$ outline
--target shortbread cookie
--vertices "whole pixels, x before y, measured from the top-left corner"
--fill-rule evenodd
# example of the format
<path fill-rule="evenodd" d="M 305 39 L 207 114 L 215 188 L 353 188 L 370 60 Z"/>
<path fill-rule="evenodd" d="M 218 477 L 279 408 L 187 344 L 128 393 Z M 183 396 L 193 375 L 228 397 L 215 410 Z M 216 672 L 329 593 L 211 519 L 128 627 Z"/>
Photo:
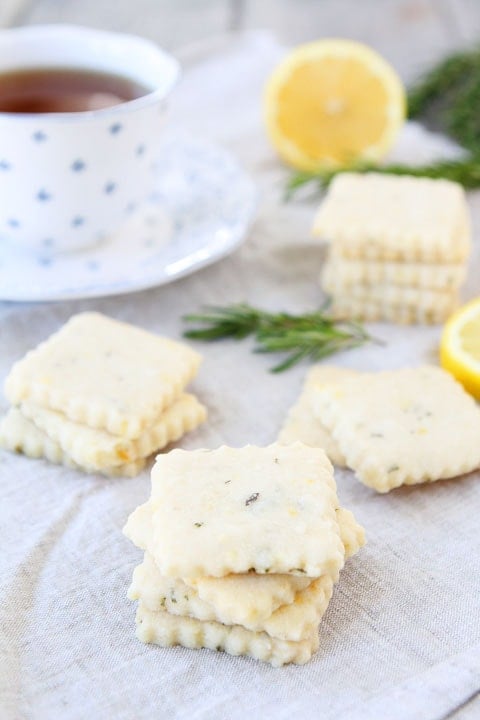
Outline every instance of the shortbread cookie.
<path fill-rule="evenodd" d="M 215 614 L 214 618 L 225 624 L 238 624 L 253 628 L 260 627 L 259 623 L 267 619 L 280 607 L 293 602 L 298 593 L 306 589 L 312 582 L 311 578 L 292 575 L 244 573 L 245 574 L 231 574 L 220 578 L 206 577 L 185 580 L 185 584 L 194 589 L 199 598 L 213 607 Z M 152 503 L 147 502 L 136 509 L 130 516 L 124 529 L 124 534 L 136 545 L 147 552 L 152 546 Z M 339 507 L 336 512 L 341 541 L 344 547 L 345 559 L 353 555 L 363 546 L 365 541 L 364 530 L 356 521 L 352 513 Z M 160 597 L 164 595 L 156 587 L 150 587 L 151 596 Z M 156 610 L 156 605 L 150 601 L 147 606 Z M 145 576 L 143 570 L 138 570 L 138 575 Z M 333 578 L 334 582 L 339 578 L 337 573 Z M 173 579 L 163 578 L 164 583 Z M 137 585 L 141 582 L 137 576 Z M 204 616 L 199 619 L 209 619 Z"/>
<path fill-rule="evenodd" d="M 22 415 L 18 408 L 11 408 L 6 415 L 0 422 L 0 446 L 12 452 L 18 452 L 32 458 L 44 458 L 55 464 L 61 464 L 74 469 L 82 470 L 89 473 L 100 473 L 107 476 L 133 477 L 139 474 L 145 465 L 145 460 L 141 459 L 112 467 L 105 467 L 100 470 L 75 463 L 71 457 L 63 451 L 59 444 L 52 440 L 29 420 Z"/>
<path fill-rule="evenodd" d="M 139 328 L 112 319 L 97 313 L 82 313 L 71 318 L 60 330 L 14 365 L 6 381 L 5 389 L 8 400 L 15 405 L 27 400 L 40 406 L 62 412 L 71 420 L 130 439 L 137 438 L 156 421 L 164 409 L 170 405 L 196 373 L 201 357 L 185 345 L 153 334 Z"/>
<path fill-rule="evenodd" d="M 213 621 L 228 625 L 240 624 L 231 621 L 230 616 L 217 611 L 215 607 L 200 598 L 195 588 L 190 587 L 179 579 L 162 577 L 149 553 L 146 553 L 143 563 L 135 569 L 127 597 L 133 600 L 140 600 L 144 606 L 153 611 L 165 610 L 172 614 L 193 617 L 202 621 Z M 298 641 L 307 637 L 314 631 L 327 608 L 333 591 L 334 580 L 328 576 L 324 576 L 311 582 L 307 588 L 298 592 L 293 601 L 280 607 L 267 618 L 260 620 L 250 620 L 241 624 L 247 629 L 258 632 L 265 632 L 272 637 L 284 640 Z"/>
<path fill-rule="evenodd" d="M 187 582 L 197 590 L 200 597 L 214 606 L 216 611 L 229 618 L 231 623 L 245 624 L 267 618 L 278 608 L 292 602 L 299 592 L 305 589 L 306 585 L 300 586 L 298 582 L 306 579 L 289 575 L 249 575 L 230 575 L 223 578 L 206 577 Z M 336 511 L 340 534 L 346 559 L 356 554 L 365 543 L 364 529 L 357 523 L 352 513 L 342 507 Z"/>
<path fill-rule="evenodd" d="M 401 287 L 393 285 L 379 285 L 375 286 L 353 285 L 346 289 L 339 288 L 336 284 L 335 278 L 330 278 L 329 282 L 323 282 L 323 290 L 334 297 L 334 301 L 339 303 L 352 301 L 385 304 L 391 307 L 406 308 L 421 311 L 428 311 L 437 309 L 444 312 L 452 311 L 458 303 L 458 291 L 446 291 Z"/>
<path fill-rule="evenodd" d="M 366 377 L 346 380 L 317 390 L 314 404 L 345 456 L 348 466 L 353 469 L 362 482 L 380 492 L 386 492 L 396 487 L 454 477 L 480 468 L 480 410 L 473 399 L 451 375 L 437 367 L 425 366 L 414 369 L 407 369 L 370 374 Z"/>
<path fill-rule="evenodd" d="M 317 631 L 313 632 L 309 638 L 298 642 L 283 641 L 271 637 L 265 633 L 256 633 L 239 626 L 226 626 L 216 622 L 203 622 L 192 618 L 172 615 L 165 611 L 153 613 L 139 602 L 136 618 L 138 639 L 146 643 L 152 643 L 165 647 L 179 645 L 189 648 L 206 648 L 218 651 L 222 650 L 232 655 L 243 655 L 267 662 L 277 667 L 287 663 L 303 664 L 309 661 L 318 648 L 319 640 Z"/>
<path fill-rule="evenodd" d="M 158 458 L 152 472 L 153 544 L 150 550 L 162 575 L 184 578 L 215 576 L 246 572 L 296 574 L 317 577 L 323 574 L 335 575 L 343 565 L 344 553 L 335 512 L 338 502 L 332 467 L 323 450 L 296 443 L 288 446 L 275 444 L 262 448 L 251 446 L 238 449 L 223 447 L 218 449 L 190 452 L 175 450 Z"/>
<path fill-rule="evenodd" d="M 356 298 L 338 298 L 334 297 L 329 308 L 331 316 L 338 319 L 351 319 L 369 322 L 379 322 L 384 321 L 403 325 L 416 324 L 434 325 L 444 323 L 458 306 L 458 300 L 453 298 L 451 304 L 445 303 L 438 307 L 428 307 L 430 308 L 400 306 L 372 300 L 360 300 Z"/>
<path fill-rule="evenodd" d="M 152 426 L 148 427 L 137 440 L 130 440 L 113 435 L 103 430 L 96 430 L 72 421 L 59 412 L 42 408 L 28 401 L 21 404 L 21 412 L 30 419 L 67 453 L 79 465 L 99 469 L 126 463 L 148 456 L 180 438 L 186 433 L 194 429 L 206 419 L 206 410 L 193 395 L 183 393 L 170 407 L 165 410 Z"/>
<path fill-rule="evenodd" d="M 443 263 L 461 263 L 468 257 L 470 246 L 470 223 L 464 191 L 460 185 L 446 180 L 435 180 L 424 178 L 389 176 L 377 173 L 342 173 L 334 179 L 316 217 L 313 230 L 315 234 L 329 241 L 337 252 L 346 258 L 361 260 Z"/>
<path fill-rule="evenodd" d="M 466 278 L 466 264 L 435 264 L 350 260 L 332 252 L 321 273 L 321 286 L 335 286 L 336 290 L 347 295 L 347 289 L 354 285 L 372 286 L 389 284 L 400 287 L 419 288 L 444 291 L 451 291 L 460 287 Z"/>
<path fill-rule="evenodd" d="M 290 410 L 278 437 L 278 443 L 288 444 L 298 441 L 310 446 L 323 448 L 333 464 L 340 466 L 345 466 L 345 460 L 337 445 L 318 417 L 313 412 L 312 399 L 315 387 L 355 376 L 355 372 L 350 370 L 328 365 L 315 365 L 307 373 L 301 393 L 297 401 Z"/>
<path fill-rule="evenodd" d="M 204 577 L 191 580 L 187 580 L 188 586 L 195 590 L 203 601 L 211 605 L 220 621 L 226 624 L 237 624 L 253 628 L 258 627 L 275 613 L 279 608 L 290 605 L 300 593 L 305 592 L 311 585 L 314 579 L 290 575 L 245 573 L 243 574 L 231 574 L 221 578 Z"/>

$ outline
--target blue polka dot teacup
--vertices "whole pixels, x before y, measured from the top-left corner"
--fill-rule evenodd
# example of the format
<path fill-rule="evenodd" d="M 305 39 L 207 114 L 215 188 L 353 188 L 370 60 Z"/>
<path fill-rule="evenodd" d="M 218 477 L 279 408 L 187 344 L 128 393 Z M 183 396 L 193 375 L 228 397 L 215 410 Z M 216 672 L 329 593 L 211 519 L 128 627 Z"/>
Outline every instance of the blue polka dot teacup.
<path fill-rule="evenodd" d="M 166 111 L 166 100 L 178 77 L 179 69 L 177 62 L 152 43 L 137 37 L 72 26 L 54 25 L 0 30 L 0 73 L 23 69 L 54 68 L 86 70 L 114 74 L 131 80 L 146 88 L 146 95 L 103 109 L 76 112 L 44 113 L 22 113 L 0 112 L 0 240 L 49 253 L 74 250 L 92 245 L 106 238 L 121 226 L 127 216 L 149 197 L 155 186 L 154 162 Z"/>

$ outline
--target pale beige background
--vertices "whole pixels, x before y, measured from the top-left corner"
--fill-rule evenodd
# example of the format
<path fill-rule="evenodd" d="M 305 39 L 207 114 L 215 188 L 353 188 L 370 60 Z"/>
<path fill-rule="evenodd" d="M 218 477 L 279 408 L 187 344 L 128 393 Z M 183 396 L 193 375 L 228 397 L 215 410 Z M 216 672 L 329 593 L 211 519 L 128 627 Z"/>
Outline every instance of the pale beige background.
<path fill-rule="evenodd" d="M 179 650 L 157 651 L 142 646 L 133 638 L 133 610 L 123 595 L 138 554 L 121 536 L 120 529 L 129 511 L 148 495 L 148 475 L 116 483 L 9 456 L 0 460 L 0 519 L 2 539 L 0 590 L 0 716 L 3 720 L 83 718 L 210 718 L 327 718 L 388 720 L 392 713 L 403 720 L 473 720 L 480 717 L 479 699 L 468 700 L 480 686 L 478 576 L 478 507 L 480 499 L 478 478 L 470 477 L 425 488 L 404 489 L 386 497 L 375 496 L 346 473 L 338 474 L 340 498 L 366 524 L 369 544 L 346 571 L 323 626 L 321 651 L 310 667 L 276 670 L 245 660 Z M 56 0 L 0 0 L 1 26 L 43 22 L 73 22 L 145 34 L 178 53 L 188 69 L 173 110 L 177 121 L 194 116 L 190 129 L 217 139 L 232 149 L 255 177 L 262 194 L 259 218 L 245 246 L 231 258 L 169 286 L 129 296 L 92 301 L 39 305 L 0 304 L 0 381 L 12 362 L 78 310 L 94 308 L 158 332 L 180 336 L 180 316 L 202 305 L 245 299 L 274 308 L 298 310 L 319 304 L 316 280 L 321 255 L 308 236 L 314 201 L 304 200 L 285 207 L 280 201 L 285 175 L 266 142 L 260 126 L 259 100 L 264 78 L 276 51 L 260 38 L 245 47 L 225 38 L 212 43 L 206 38 L 260 27 L 273 29 L 286 44 L 326 35 L 350 36 L 370 43 L 390 59 L 408 81 L 429 62 L 480 37 L 480 4 L 479 0 Z M 266 372 L 272 359 L 248 354 L 249 343 L 227 343 L 202 348 L 207 358 L 195 388 L 210 409 L 209 425 L 184 442 L 186 447 L 270 442 L 300 388 L 304 367 L 278 378 Z M 338 359 L 344 365 L 366 370 L 435 360 L 439 329 L 375 329 L 388 343 L 387 349 L 369 348 Z M 472 260 L 466 297 L 480 293 L 478 252 Z M 420 138 L 406 135 L 404 145 L 416 154 L 424 149 Z M 205 96 L 192 114 L 192 93 L 201 83 Z M 477 227 L 480 218 L 478 193 L 469 196 Z M 407 708 L 422 694 L 422 714 Z M 231 66 L 232 86 L 221 72 Z M 221 101 L 212 78 L 221 82 Z M 230 108 L 227 121 L 221 121 L 224 107 Z"/>

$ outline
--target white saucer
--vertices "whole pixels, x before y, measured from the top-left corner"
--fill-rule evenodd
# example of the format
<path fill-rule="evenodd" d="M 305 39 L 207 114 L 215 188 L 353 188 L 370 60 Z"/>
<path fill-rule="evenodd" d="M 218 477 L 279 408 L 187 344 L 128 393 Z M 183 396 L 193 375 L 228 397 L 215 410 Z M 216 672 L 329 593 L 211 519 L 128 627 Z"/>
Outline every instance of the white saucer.
<path fill-rule="evenodd" d="M 5 244 L 0 251 L 0 300 L 19 301 L 46 301 L 105 296 L 132 292 L 167 283 L 213 262 L 233 251 L 243 240 L 253 218 L 256 204 L 256 193 L 252 182 L 229 153 L 207 142 L 182 135 L 176 135 L 165 140 L 161 151 L 157 189 L 148 204 L 139 209 L 132 208 L 131 216 L 119 232 L 98 246 L 82 251 L 52 257 L 33 254 Z"/>

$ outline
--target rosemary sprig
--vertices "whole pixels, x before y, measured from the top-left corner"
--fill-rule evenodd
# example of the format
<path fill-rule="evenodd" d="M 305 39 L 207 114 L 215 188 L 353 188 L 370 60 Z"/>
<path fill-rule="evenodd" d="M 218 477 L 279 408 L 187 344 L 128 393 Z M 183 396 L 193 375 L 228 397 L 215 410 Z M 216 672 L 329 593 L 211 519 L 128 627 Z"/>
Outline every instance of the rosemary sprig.
<path fill-rule="evenodd" d="M 191 339 L 209 341 L 230 337 L 239 340 L 251 335 L 255 337 L 257 344 L 255 351 L 263 353 L 278 352 L 288 352 L 286 359 L 272 368 L 272 372 L 282 372 L 306 358 L 317 361 L 332 354 L 357 347 L 374 340 L 357 322 L 336 320 L 328 316 L 326 307 L 314 312 L 296 316 L 285 313 L 272 313 L 254 308 L 243 303 L 226 307 L 209 307 L 202 313 L 183 316 L 185 321 L 200 324 L 200 328 L 185 331 L 184 336 Z"/>
<path fill-rule="evenodd" d="M 480 121 L 478 121 L 480 96 L 480 49 L 475 49 L 455 54 L 442 61 L 431 69 L 409 92 L 408 100 L 409 116 L 413 118 L 422 117 L 428 122 L 432 122 L 448 133 L 462 146 L 478 158 L 480 154 Z"/>
<path fill-rule="evenodd" d="M 419 177 L 426 177 L 435 179 L 440 178 L 448 179 L 462 184 L 466 189 L 472 189 L 480 187 L 480 153 L 475 156 L 471 156 L 464 160 L 446 160 L 422 166 L 412 166 L 401 164 L 389 164 L 381 166 L 363 164 L 350 167 L 348 171 L 364 172 L 373 171 L 385 174 L 400 175 L 407 175 Z M 314 183 L 322 190 L 326 188 L 336 175 L 347 170 L 346 168 L 314 173 L 300 172 L 291 176 L 286 186 L 286 200 L 290 199 L 296 191 L 307 184 Z"/>
<path fill-rule="evenodd" d="M 455 103 L 455 96 L 469 83 L 471 78 L 476 78 L 478 83 L 480 68 L 480 51 L 476 50 L 461 52 L 451 55 L 438 63 L 410 88 L 408 95 L 408 111 L 409 117 L 414 118 L 425 115 L 441 100 L 447 112 Z"/>
<path fill-rule="evenodd" d="M 418 82 L 412 87 L 408 95 L 409 118 L 424 118 L 427 122 L 431 121 L 449 134 L 470 153 L 467 157 L 457 160 L 442 160 L 421 166 L 412 166 L 401 164 L 376 165 L 365 163 L 328 171 L 294 173 L 287 182 L 286 195 L 287 200 L 300 188 L 311 183 L 321 189 L 325 188 L 338 173 L 346 171 L 366 172 L 371 171 L 387 174 L 447 179 L 460 183 L 467 189 L 480 188 L 480 50 L 476 49 L 454 54 L 437 64 Z"/>

